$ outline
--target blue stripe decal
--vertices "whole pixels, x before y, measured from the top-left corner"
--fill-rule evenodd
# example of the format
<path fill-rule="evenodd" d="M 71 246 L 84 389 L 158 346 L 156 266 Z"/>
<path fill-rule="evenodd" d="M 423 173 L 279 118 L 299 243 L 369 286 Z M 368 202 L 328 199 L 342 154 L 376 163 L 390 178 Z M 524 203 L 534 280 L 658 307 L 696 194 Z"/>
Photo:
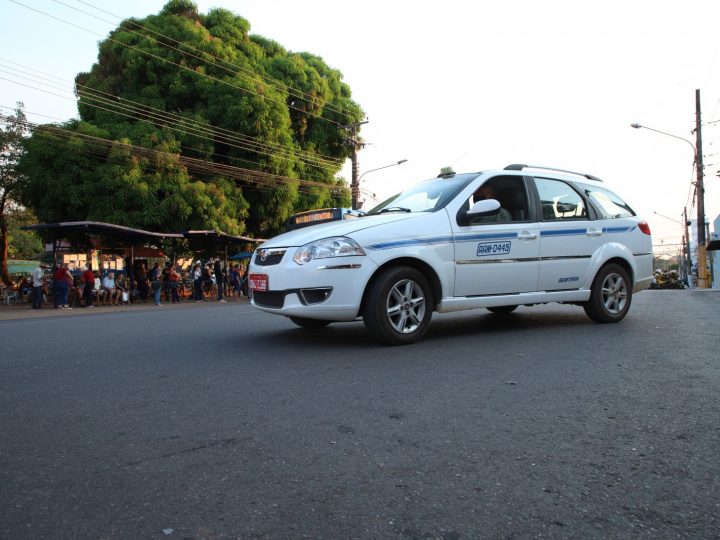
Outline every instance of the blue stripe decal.
<path fill-rule="evenodd" d="M 582 229 L 557 229 L 543 230 L 540 232 L 541 236 L 555 236 L 578 235 L 582 235 L 587 234 L 587 229 L 586 228 Z"/>
<path fill-rule="evenodd" d="M 587 234 L 588 230 L 586 229 L 555 229 L 543 230 L 540 232 L 541 236 L 561 236 L 582 235 Z M 603 233 L 617 233 L 630 232 L 635 228 L 627 227 L 603 227 Z"/>
<path fill-rule="evenodd" d="M 603 229 L 604 232 L 611 233 L 616 233 L 632 231 L 635 228 L 625 227 L 608 227 Z"/>
<path fill-rule="evenodd" d="M 391 242 L 387 242 L 366 246 L 369 249 L 376 250 L 380 250 L 411 246 L 416 246 L 460 242 L 493 240 L 514 239 L 518 237 L 518 232 L 508 232 L 506 233 L 493 233 L 477 234 L 459 235 L 455 237 L 451 236 L 446 236 L 400 240 Z M 540 231 L 540 236 L 561 236 L 584 235 L 588 232 L 587 228 L 580 229 L 553 229 Z M 603 229 L 603 233 L 620 233 L 634 230 L 635 227 L 608 227 Z"/>
<path fill-rule="evenodd" d="M 379 250 L 399 247 L 447 243 L 452 242 L 453 238 L 449 235 L 444 237 L 435 237 L 403 240 L 392 242 L 388 242 L 366 246 L 370 249 Z"/>
<path fill-rule="evenodd" d="M 504 239 L 513 239 L 517 238 L 518 234 L 516 231 L 511 233 L 506 233 L 484 234 L 478 234 L 460 235 L 456 237 L 456 241 L 472 241 L 481 240 Z"/>

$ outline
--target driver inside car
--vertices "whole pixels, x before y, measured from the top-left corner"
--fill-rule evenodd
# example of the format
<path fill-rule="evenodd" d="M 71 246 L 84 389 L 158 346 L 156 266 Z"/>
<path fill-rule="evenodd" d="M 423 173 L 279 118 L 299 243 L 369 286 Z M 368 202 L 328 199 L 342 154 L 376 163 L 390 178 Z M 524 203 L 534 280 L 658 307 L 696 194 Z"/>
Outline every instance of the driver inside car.
<path fill-rule="evenodd" d="M 512 221 L 512 216 L 509 211 L 501 206 L 500 210 L 494 215 L 479 217 L 473 217 L 470 224 L 474 225 L 484 223 L 500 223 Z M 497 199 L 493 187 L 485 183 L 484 185 L 474 192 L 470 206 L 475 203 L 481 200 L 492 199 Z"/>

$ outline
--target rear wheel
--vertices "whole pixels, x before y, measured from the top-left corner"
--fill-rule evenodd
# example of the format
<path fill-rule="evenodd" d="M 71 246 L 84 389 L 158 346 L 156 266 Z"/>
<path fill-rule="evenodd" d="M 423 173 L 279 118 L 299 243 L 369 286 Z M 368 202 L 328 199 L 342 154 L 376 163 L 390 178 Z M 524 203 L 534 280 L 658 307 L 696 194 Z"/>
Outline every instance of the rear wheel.
<path fill-rule="evenodd" d="M 487 309 L 494 314 L 503 315 L 509 314 L 513 312 L 519 306 L 515 305 L 508 306 L 502 306 L 488 307 Z"/>
<path fill-rule="evenodd" d="M 594 321 L 600 323 L 615 323 L 621 321 L 626 315 L 630 307 L 632 296 L 632 285 L 627 271 L 620 265 L 612 263 L 602 267 L 594 279 L 591 291 L 590 300 L 583 306 L 587 315 Z"/>
<path fill-rule="evenodd" d="M 301 327 L 307 329 L 315 330 L 324 328 L 329 325 L 331 321 L 325 320 L 313 319 L 301 317 L 296 317 L 292 316 L 288 318 L 292 321 L 292 322 Z"/>
<path fill-rule="evenodd" d="M 432 315 L 433 307 L 432 295 L 428 282 L 421 272 L 409 267 L 394 267 L 386 270 L 375 279 L 368 289 L 363 317 L 366 328 L 376 338 L 389 344 L 398 345 L 410 344 L 419 341 L 428 329 Z"/>

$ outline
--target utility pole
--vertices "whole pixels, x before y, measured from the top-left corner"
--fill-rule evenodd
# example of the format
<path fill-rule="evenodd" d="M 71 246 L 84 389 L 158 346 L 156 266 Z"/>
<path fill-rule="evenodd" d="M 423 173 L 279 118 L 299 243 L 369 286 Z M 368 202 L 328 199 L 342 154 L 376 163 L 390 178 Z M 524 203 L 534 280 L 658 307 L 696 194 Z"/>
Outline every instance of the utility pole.
<path fill-rule="evenodd" d="M 350 187 L 351 189 L 352 207 L 353 211 L 357 209 L 360 190 L 359 189 L 359 169 L 357 156 L 358 150 L 364 147 L 364 143 L 357 138 L 357 133 L 360 126 L 369 122 L 367 120 L 343 126 L 349 133 L 349 136 L 345 138 L 346 142 L 351 146 L 352 175 Z"/>
<path fill-rule="evenodd" d="M 691 282 L 690 278 L 692 266 L 691 261 L 689 228 L 690 224 L 687 218 L 687 207 L 685 207 L 683 213 L 683 222 L 684 226 L 683 235 L 683 248 L 685 257 L 683 262 L 685 278 L 689 288 Z"/>
<path fill-rule="evenodd" d="M 696 175 L 697 179 L 696 183 L 697 197 L 697 229 L 698 245 L 697 249 L 698 269 L 698 288 L 707 288 L 707 264 L 704 203 L 704 172 L 702 148 L 701 119 L 700 90 L 696 88 Z"/>

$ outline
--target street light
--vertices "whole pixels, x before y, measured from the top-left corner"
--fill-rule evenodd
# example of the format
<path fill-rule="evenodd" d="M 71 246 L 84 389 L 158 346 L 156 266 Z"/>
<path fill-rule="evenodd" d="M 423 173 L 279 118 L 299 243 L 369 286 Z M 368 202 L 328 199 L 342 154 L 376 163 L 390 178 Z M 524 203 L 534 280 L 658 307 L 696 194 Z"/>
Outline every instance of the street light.
<path fill-rule="evenodd" d="M 360 181 L 366 174 L 391 167 L 398 166 L 408 161 L 407 159 L 403 159 L 396 162 L 380 167 L 366 171 L 359 176 L 357 182 L 357 192 L 353 191 L 352 208 L 355 209 L 359 209 L 358 202 L 359 189 Z"/>
<path fill-rule="evenodd" d="M 695 131 L 697 139 L 697 146 L 687 139 L 679 136 L 636 123 L 631 124 L 631 127 L 637 129 L 643 128 L 658 133 L 683 141 L 690 145 L 693 150 L 694 160 L 694 164 L 696 167 L 696 185 L 698 201 L 697 208 L 697 224 L 698 246 L 697 252 L 698 268 L 697 275 L 699 288 L 707 288 L 707 260 L 706 249 L 704 199 L 703 172 L 700 126 L 699 99 L 699 91 L 696 92 L 697 127 Z"/>
<path fill-rule="evenodd" d="M 677 220 L 664 215 L 657 212 L 653 210 L 653 213 L 659 216 L 674 222 L 680 224 L 680 225 L 684 225 L 683 223 Z"/>
<path fill-rule="evenodd" d="M 659 130 L 637 123 L 633 123 L 630 127 L 637 129 L 646 129 L 671 137 L 684 141 L 692 147 L 694 156 L 698 155 L 697 154 L 696 147 L 692 142 L 687 139 Z"/>
<path fill-rule="evenodd" d="M 408 161 L 407 159 L 403 159 L 394 163 L 373 169 L 367 171 L 361 174 L 358 180 L 358 183 L 363 176 L 369 173 L 379 170 L 383 169 L 400 165 Z"/>

